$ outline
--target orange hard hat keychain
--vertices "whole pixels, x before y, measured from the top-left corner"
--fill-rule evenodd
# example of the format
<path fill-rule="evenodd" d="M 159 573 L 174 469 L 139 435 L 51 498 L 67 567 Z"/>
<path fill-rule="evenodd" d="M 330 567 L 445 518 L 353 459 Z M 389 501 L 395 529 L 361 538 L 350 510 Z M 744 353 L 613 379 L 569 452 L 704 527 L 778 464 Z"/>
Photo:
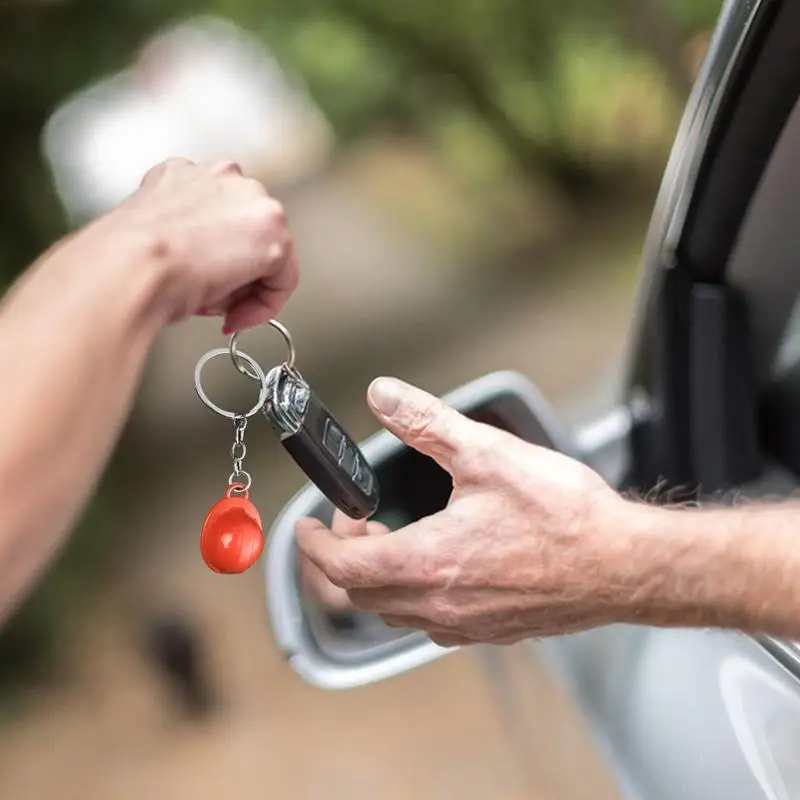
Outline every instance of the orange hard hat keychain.
<path fill-rule="evenodd" d="M 203 524 L 201 535 L 200 548 L 202 557 L 212 571 L 224 574 L 237 574 L 243 572 L 255 563 L 261 554 L 264 544 L 263 528 L 259 513 L 248 497 L 248 493 L 243 484 L 233 483 L 227 490 L 224 497 L 211 508 Z"/>
<path fill-rule="evenodd" d="M 228 488 L 223 497 L 210 510 L 201 528 L 200 549 L 203 560 L 212 571 L 223 574 L 240 574 L 253 566 L 262 553 L 264 545 L 263 525 L 259 513 L 248 497 L 252 481 L 251 475 L 242 468 L 247 449 L 243 439 L 248 419 L 262 409 L 267 393 L 266 378 L 258 363 L 245 353 L 239 353 L 239 357 L 245 360 L 259 378 L 261 385 L 258 401 L 247 413 L 239 414 L 220 408 L 209 399 L 202 386 L 201 375 L 204 366 L 215 357 L 229 354 L 229 348 L 220 348 L 208 352 L 198 361 L 195 371 L 195 388 L 202 402 L 214 412 L 233 421 L 234 425 L 234 442 L 231 449 L 233 469 L 228 479 Z"/>

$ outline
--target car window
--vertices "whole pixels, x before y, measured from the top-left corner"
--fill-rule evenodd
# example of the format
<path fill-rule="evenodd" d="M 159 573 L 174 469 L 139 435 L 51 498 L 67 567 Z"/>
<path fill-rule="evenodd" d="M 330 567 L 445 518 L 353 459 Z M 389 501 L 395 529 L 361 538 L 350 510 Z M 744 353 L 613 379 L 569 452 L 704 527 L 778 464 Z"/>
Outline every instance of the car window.
<path fill-rule="evenodd" d="M 785 332 L 777 351 L 771 370 L 771 375 L 774 380 L 779 380 L 789 372 L 797 367 L 800 362 L 800 297 L 795 302 L 788 320 Z"/>
<path fill-rule="evenodd" d="M 770 369 L 768 385 L 761 403 L 761 438 L 765 455 L 774 459 L 800 477 L 800 296 L 794 303 Z"/>

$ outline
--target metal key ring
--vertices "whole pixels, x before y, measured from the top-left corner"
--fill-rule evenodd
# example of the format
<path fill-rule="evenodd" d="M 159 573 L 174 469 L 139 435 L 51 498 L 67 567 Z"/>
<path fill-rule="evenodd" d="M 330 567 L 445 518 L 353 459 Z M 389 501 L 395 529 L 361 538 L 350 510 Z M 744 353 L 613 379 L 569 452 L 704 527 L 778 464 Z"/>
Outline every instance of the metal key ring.
<path fill-rule="evenodd" d="M 257 402 L 249 411 L 243 414 L 229 411 L 221 408 L 212 402 L 204 391 L 201 381 L 201 374 L 204 367 L 213 358 L 230 353 L 229 348 L 219 348 L 207 352 L 198 360 L 195 370 L 194 379 L 196 392 L 201 401 L 210 409 L 221 416 L 234 420 L 238 417 L 250 418 L 259 412 L 263 406 L 267 396 L 268 388 L 266 382 L 266 376 L 256 361 L 246 353 L 237 350 L 237 357 L 244 360 L 253 370 L 252 374 L 261 385 Z"/>
<path fill-rule="evenodd" d="M 252 380 L 263 381 L 263 371 L 259 369 L 258 374 L 248 368 L 247 364 L 242 364 L 242 360 L 252 365 L 252 360 L 245 358 L 243 353 L 237 349 L 238 339 L 241 333 L 235 333 L 231 337 L 229 345 L 229 352 L 234 365 L 239 372 Z M 286 327 L 276 320 L 269 320 L 268 324 L 277 330 L 283 338 L 287 346 L 288 352 L 288 357 L 283 363 L 291 371 L 296 371 L 295 365 L 296 353 L 293 341 L 291 335 Z"/>
<path fill-rule="evenodd" d="M 252 485 L 252 478 L 248 471 L 242 469 L 242 470 L 232 472 L 229 477 L 228 482 L 232 492 L 236 492 L 240 494 L 244 494 L 248 492 Z"/>

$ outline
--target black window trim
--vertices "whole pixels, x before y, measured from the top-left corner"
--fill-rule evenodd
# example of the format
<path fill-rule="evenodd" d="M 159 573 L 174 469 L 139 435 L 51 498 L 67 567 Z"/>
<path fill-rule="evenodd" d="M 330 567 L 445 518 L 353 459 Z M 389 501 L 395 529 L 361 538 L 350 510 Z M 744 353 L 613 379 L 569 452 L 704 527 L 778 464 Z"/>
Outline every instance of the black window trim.
<path fill-rule="evenodd" d="M 691 310 L 698 288 L 720 286 L 735 294 L 727 282 L 729 264 L 751 201 L 800 93 L 800 63 L 794 54 L 800 50 L 800 0 L 729 0 L 724 6 L 703 70 L 690 98 L 662 184 L 645 248 L 644 271 L 637 298 L 626 384 L 627 400 L 651 405 L 647 419 L 634 430 L 632 483 L 664 479 L 672 486 L 689 486 L 698 479 L 694 461 L 697 452 L 697 396 L 705 387 L 692 386 L 693 346 Z M 749 330 L 733 331 L 735 339 L 752 344 L 753 364 L 772 357 L 781 340 L 774 330 L 782 330 L 787 320 L 772 318 L 742 320 Z M 776 276 L 780 292 L 796 294 L 794 274 Z M 745 368 L 745 375 L 724 375 L 726 382 L 737 387 L 752 382 Z M 747 402 L 742 409 L 732 408 L 728 431 L 742 427 L 735 415 L 749 413 Z M 718 344 L 735 371 L 737 362 L 725 337 Z M 714 388 L 720 398 L 730 394 L 725 384 Z M 728 323 L 720 325 L 719 337 L 728 336 Z M 734 298 L 719 298 L 735 306 Z M 715 438 L 726 438 L 723 430 Z"/>

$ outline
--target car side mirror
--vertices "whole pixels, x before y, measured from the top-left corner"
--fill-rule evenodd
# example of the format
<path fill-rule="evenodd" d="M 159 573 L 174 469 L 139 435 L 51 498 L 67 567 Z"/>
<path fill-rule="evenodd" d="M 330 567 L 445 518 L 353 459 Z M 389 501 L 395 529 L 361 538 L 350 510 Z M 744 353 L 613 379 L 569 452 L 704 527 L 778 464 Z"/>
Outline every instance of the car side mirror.
<path fill-rule="evenodd" d="M 293 498 L 277 517 L 268 537 L 266 564 L 266 587 L 269 616 L 276 641 L 293 670 L 310 684 L 329 690 L 353 688 L 389 678 L 444 656 L 453 650 L 438 647 L 423 633 L 389 628 L 376 615 L 350 611 L 343 613 L 325 606 L 301 580 L 293 528 L 300 517 L 315 517 L 329 525 L 333 514 L 332 504 L 310 483 Z M 445 402 L 471 418 L 512 433 L 529 442 L 574 455 L 573 445 L 544 398 L 530 381 L 514 371 L 488 374 L 442 397 Z M 446 507 L 452 488 L 450 476 L 431 459 L 411 449 L 384 429 L 361 445 L 365 457 L 375 470 L 381 487 L 380 507 L 374 518 L 395 530 Z"/>

